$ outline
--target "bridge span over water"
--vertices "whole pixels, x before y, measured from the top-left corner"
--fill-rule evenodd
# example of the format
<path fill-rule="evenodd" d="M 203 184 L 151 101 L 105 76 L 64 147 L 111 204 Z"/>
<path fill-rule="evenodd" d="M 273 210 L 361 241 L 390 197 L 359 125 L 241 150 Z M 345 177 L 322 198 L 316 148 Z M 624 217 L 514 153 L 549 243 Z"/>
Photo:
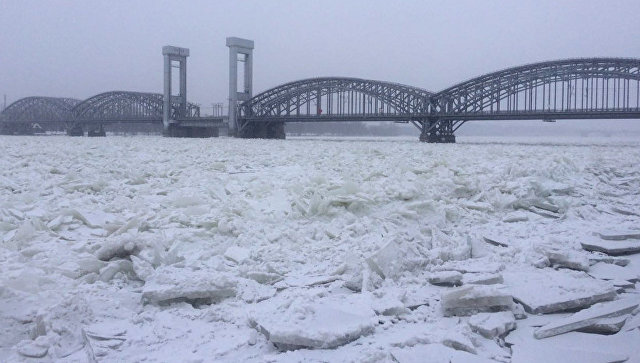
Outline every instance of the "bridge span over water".
<path fill-rule="evenodd" d="M 510 68 L 471 79 L 438 92 L 431 92 L 420 88 L 393 83 L 353 78 L 336 77 L 314 78 L 288 83 L 263 92 L 240 104 L 240 115 L 238 119 L 238 135 L 242 137 L 283 137 L 282 123 L 289 122 L 391 121 L 413 123 L 421 132 L 420 140 L 431 142 L 455 142 L 454 132 L 466 122 L 490 120 L 537 120 L 554 121 L 560 119 L 640 119 L 640 59 L 612 58 L 579 58 L 537 63 Z"/>
<path fill-rule="evenodd" d="M 168 46 L 163 48 L 164 64 L 164 94 L 116 91 L 103 93 L 83 101 L 67 98 L 29 97 L 16 101 L 0 114 L 0 130 L 28 129 L 35 124 L 62 124 L 70 134 L 83 134 L 85 128 L 96 134 L 104 134 L 103 126 L 115 123 L 162 123 L 165 136 L 217 136 L 219 127 L 228 127 L 231 135 L 244 138 L 285 138 L 284 124 L 289 122 L 393 121 L 414 124 L 420 131 L 420 140 L 428 142 L 455 142 L 455 131 L 468 121 L 505 120 L 613 119 L 640 119 L 640 59 L 622 58 L 578 58 L 535 63 L 506 69 L 473 78 L 437 92 L 403 84 L 346 77 L 322 77 L 289 82 L 254 95 L 252 91 L 253 41 L 227 37 L 229 51 L 229 116 L 201 117 L 199 106 L 187 101 L 186 72 L 186 59 L 189 55 L 189 49 Z M 179 90 L 171 90 L 173 68 L 178 68 Z M 244 65 L 244 79 L 238 82 L 238 62 Z"/>

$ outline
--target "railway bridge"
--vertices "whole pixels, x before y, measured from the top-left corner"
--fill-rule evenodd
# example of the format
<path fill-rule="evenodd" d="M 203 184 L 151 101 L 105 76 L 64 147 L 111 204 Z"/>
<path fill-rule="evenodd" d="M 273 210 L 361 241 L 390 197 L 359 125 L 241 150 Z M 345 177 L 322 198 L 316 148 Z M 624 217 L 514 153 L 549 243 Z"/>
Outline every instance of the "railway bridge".
<path fill-rule="evenodd" d="M 579 58 L 542 62 L 509 68 L 470 79 L 437 92 L 398 83 L 347 77 L 320 77 L 288 82 L 253 96 L 253 41 L 232 37 L 225 42 L 229 49 L 229 115 L 200 117 L 200 106 L 187 101 L 186 60 L 189 55 L 189 49 L 169 46 L 163 47 L 164 67 L 164 94 L 118 91 L 102 93 L 83 101 L 68 98 L 28 97 L 14 102 L 0 114 L 0 130 L 4 133 L 18 133 L 49 125 L 65 129 L 72 135 L 83 135 L 85 130 L 94 135 L 104 135 L 104 126 L 116 123 L 162 123 L 165 136 L 217 137 L 219 128 L 228 126 L 230 135 L 243 138 L 285 138 L 284 124 L 290 122 L 321 122 L 388 121 L 411 123 L 419 129 L 421 142 L 455 142 L 455 131 L 468 121 L 505 120 L 616 119 L 640 119 L 640 59 L 626 58 Z M 178 68 L 178 90 L 172 90 L 173 68 Z M 238 62 L 244 67 L 244 78 L 238 81 Z"/>
<path fill-rule="evenodd" d="M 579 58 L 537 63 L 505 69 L 462 82 L 438 92 L 432 92 L 419 88 L 393 83 L 353 78 L 332 77 L 307 79 L 285 84 L 263 92 L 240 104 L 237 131 L 239 137 L 255 137 L 280 138 L 284 137 L 282 124 L 286 122 L 391 121 L 413 123 L 420 131 L 420 140 L 430 142 L 455 142 L 454 132 L 466 122 L 492 120 L 534 120 L 553 121 L 561 119 L 640 119 L 640 59 L 614 58 Z"/>

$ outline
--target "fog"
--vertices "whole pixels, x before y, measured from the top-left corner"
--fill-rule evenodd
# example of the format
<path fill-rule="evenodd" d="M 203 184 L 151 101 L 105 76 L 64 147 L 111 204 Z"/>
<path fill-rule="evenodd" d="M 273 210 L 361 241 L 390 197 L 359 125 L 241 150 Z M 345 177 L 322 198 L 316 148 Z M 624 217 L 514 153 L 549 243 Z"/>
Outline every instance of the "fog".
<path fill-rule="evenodd" d="M 227 97 L 227 35 L 255 40 L 254 93 L 297 79 L 320 76 L 349 76 L 398 82 L 435 91 L 487 72 L 538 61 L 574 57 L 640 57 L 640 27 L 637 22 L 640 5 L 638 1 L 381 1 L 361 0 L 347 1 L 151 1 L 21 1 L 1 0 L 0 7 L 0 95 L 7 95 L 7 103 L 32 95 L 84 98 L 110 90 L 162 92 L 162 45 L 173 45 L 190 48 L 191 54 L 188 60 L 188 94 L 191 101 L 201 104 L 204 111 L 214 102 L 224 102 Z"/>

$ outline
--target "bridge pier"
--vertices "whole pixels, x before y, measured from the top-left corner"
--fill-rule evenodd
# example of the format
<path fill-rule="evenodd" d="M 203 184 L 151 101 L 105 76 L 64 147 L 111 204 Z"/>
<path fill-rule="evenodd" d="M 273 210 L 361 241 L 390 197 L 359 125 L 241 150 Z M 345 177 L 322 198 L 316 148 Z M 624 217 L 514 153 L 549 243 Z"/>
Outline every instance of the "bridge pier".
<path fill-rule="evenodd" d="M 106 135 L 106 133 L 102 124 L 101 124 L 96 128 L 89 128 L 87 135 L 89 137 L 105 137 Z"/>
<path fill-rule="evenodd" d="M 286 139 L 286 135 L 284 127 L 284 122 L 249 122 L 239 129 L 237 136 L 241 138 L 251 138 L 274 139 Z"/>
<path fill-rule="evenodd" d="M 422 127 L 421 134 L 419 139 L 421 142 L 436 143 L 455 143 L 454 126 L 454 121 L 449 120 L 429 119 L 428 120 L 421 122 Z"/>
<path fill-rule="evenodd" d="M 4 122 L 0 122 L 0 135 L 34 135 L 34 130 L 31 123 Z"/>
<path fill-rule="evenodd" d="M 238 107 L 239 103 L 249 100 L 252 96 L 253 62 L 253 57 L 254 41 L 235 37 L 227 37 L 226 44 L 229 49 L 229 109 L 228 113 L 229 117 L 229 135 L 242 137 L 239 125 L 239 116 Z M 244 62 L 244 78 L 241 87 L 241 92 L 238 91 L 238 62 Z M 241 56 L 240 60 L 237 55 Z"/>
<path fill-rule="evenodd" d="M 68 136 L 84 136 L 84 130 L 81 124 L 79 123 L 72 123 L 74 124 L 67 125 L 67 129 L 66 132 Z"/>
<path fill-rule="evenodd" d="M 174 124 L 170 124 L 164 136 L 172 137 L 187 138 L 202 138 L 219 137 L 219 127 L 208 127 L 186 126 L 181 126 Z"/>
<path fill-rule="evenodd" d="M 171 136 L 169 130 L 172 121 L 178 118 L 187 116 L 187 79 L 186 60 L 190 53 L 189 49 L 171 46 L 163 46 L 162 51 L 164 59 L 164 83 L 163 106 L 163 135 L 167 136 Z M 176 96 L 172 94 L 172 66 L 176 61 L 179 69 L 179 92 Z"/>

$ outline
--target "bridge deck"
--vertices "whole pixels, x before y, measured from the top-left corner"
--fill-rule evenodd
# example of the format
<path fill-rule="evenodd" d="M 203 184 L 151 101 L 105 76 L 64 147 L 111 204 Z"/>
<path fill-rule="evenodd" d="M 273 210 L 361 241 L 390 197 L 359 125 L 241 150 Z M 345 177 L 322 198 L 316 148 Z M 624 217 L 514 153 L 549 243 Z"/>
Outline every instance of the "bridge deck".
<path fill-rule="evenodd" d="M 287 116 L 271 115 L 252 117 L 247 117 L 242 119 L 251 122 L 342 122 L 365 121 L 400 121 L 423 120 L 430 118 L 435 118 L 443 120 L 459 120 L 463 121 L 482 120 L 527 120 L 550 119 L 640 119 L 640 108 L 634 109 L 585 110 L 553 111 L 518 111 L 447 113 L 430 114 L 426 113 L 396 114 L 373 114 L 351 115 L 293 115 Z"/>

